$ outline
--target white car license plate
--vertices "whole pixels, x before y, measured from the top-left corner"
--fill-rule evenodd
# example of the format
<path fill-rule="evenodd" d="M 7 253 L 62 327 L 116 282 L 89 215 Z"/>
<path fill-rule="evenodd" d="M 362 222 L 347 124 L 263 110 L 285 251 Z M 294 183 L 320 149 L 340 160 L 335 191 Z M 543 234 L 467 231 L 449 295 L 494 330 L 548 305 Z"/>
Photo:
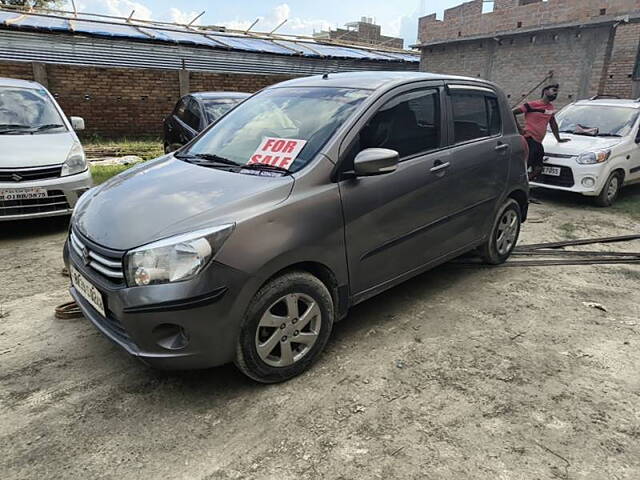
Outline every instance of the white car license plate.
<path fill-rule="evenodd" d="M 547 166 L 543 167 L 543 174 L 545 175 L 556 176 L 560 176 L 561 172 L 561 168 L 559 167 L 554 167 Z"/>
<path fill-rule="evenodd" d="M 87 300 L 102 316 L 106 317 L 103 298 L 101 293 L 79 272 L 72 266 L 70 269 L 72 283 L 81 296 Z"/>
<path fill-rule="evenodd" d="M 33 187 L 35 188 L 8 189 L 4 189 L 0 190 L 0 201 L 5 201 L 26 200 L 43 198 L 47 198 L 47 190 L 44 188 L 39 188 Z"/>

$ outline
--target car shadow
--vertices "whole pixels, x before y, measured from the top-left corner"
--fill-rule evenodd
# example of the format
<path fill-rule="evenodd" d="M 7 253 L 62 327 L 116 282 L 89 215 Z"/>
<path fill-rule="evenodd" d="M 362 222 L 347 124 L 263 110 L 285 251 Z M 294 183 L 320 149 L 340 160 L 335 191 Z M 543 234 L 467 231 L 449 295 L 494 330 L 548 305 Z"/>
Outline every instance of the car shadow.
<path fill-rule="evenodd" d="M 424 302 L 441 293 L 443 284 L 450 288 L 478 268 L 461 268 L 451 264 L 446 264 L 415 277 L 352 308 L 346 318 L 335 325 L 324 355 L 331 355 L 343 345 L 352 343 L 372 330 L 386 329 L 399 324 L 400 317 L 407 313 L 406 307 L 418 299 Z M 145 389 L 146 383 L 156 388 L 164 386 L 171 390 L 177 389 L 184 393 L 197 397 L 211 398 L 224 392 L 223 396 L 225 400 L 262 391 L 265 386 L 248 379 L 232 364 L 204 370 L 190 371 L 161 371 L 147 368 L 145 378 L 138 388 Z"/>
<path fill-rule="evenodd" d="M 52 234 L 63 233 L 68 229 L 70 216 L 60 216 L 21 220 L 0 222 L 0 239 L 25 239 L 40 236 L 44 234 Z"/>

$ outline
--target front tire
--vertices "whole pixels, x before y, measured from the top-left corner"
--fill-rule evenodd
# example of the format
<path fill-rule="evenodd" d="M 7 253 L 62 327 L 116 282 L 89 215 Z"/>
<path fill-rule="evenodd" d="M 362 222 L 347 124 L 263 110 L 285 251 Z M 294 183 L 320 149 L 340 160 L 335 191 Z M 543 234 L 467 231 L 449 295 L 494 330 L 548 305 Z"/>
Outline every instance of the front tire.
<path fill-rule="evenodd" d="M 610 207 L 617 199 L 622 183 L 622 175 L 618 172 L 613 172 L 606 181 L 599 195 L 595 199 L 596 205 L 602 207 Z"/>
<path fill-rule="evenodd" d="M 494 221 L 489 239 L 485 244 L 480 247 L 480 254 L 483 261 L 488 264 L 497 265 L 504 263 L 510 256 L 517 243 L 520 231 L 522 214 L 518 202 L 513 199 L 508 199 L 500 209 Z"/>
<path fill-rule="evenodd" d="M 263 383 L 274 383 L 286 381 L 304 372 L 318 359 L 326 344 L 332 330 L 334 315 L 334 304 L 329 290 L 319 279 L 308 273 L 294 270 L 269 282 L 258 291 L 248 308 L 236 347 L 235 365 L 246 375 L 256 381 Z"/>

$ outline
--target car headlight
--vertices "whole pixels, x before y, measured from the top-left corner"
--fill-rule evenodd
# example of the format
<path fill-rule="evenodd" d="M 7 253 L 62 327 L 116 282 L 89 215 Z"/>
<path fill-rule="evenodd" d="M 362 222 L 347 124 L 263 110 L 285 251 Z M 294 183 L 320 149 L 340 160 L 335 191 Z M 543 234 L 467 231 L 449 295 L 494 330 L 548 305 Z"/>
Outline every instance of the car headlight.
<path fill-rule="evenodd" d="M 83 172 L 87 169 L 87 163 L 84 151 L 80 143 L 75 142 L 72 147 L 67 158 L 62 167 L 61 176 L 67 176 L 77 174 Z"/>
<path fill-rule="evenodd" d="M 189 280 L 202 271 L 211 259 L 215 256 L 234 229 L 235 224 L 230 224 L 179 235 L 151 243 L 128 252 L 125 258 L 125 272 L 127 283 L 130 287 L 169 283 Z"/>
<path fill-rule="evenodd" d="M 611 150 L 601 150 L 597 151 L 584 153 L 577 157 L 577 163 L 582 164 L 595 164 L 602 163 L 608 160 L 611 154 Z"/>

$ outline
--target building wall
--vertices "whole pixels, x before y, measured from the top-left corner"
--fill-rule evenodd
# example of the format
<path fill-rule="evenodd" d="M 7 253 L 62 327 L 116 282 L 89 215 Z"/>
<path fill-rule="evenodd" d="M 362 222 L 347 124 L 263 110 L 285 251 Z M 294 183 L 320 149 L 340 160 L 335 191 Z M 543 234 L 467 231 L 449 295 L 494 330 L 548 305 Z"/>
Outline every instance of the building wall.
<path fill-rule="evenodd" d="M 94 133 L 107 136 L 150 134 L 160 135 L 162 131 L 162 122 L 180 97 L 179 71 L 142 69 L 83 67 L 60 65 L 46 65 L 46 75 L 49 89 L 68 116 L 82 116 L 86 121 L 86 134 Z M 216 74 L 190 71 L 189 80 L 190 91 L 224 90 L 254 92 L 264 87 L 293 77 L 276 75 Z M 0 62 L 0 77 L 5 77 L 34 80 L 34 69 L 32 63 L 16 63 Z"/>
<path fill-rule="evenodd" d="M 553 34 L 536 35 L 532 42 L 532 35 L 522 35 L 504 39 L 498 42 L 493 39 L 427 48 L 423 49 L 422 70 L 430 72 L 456 74 L 483 78 L 494 81 L 502 87 L 514 104 L 520 101 L 532 88 L 546 77 L 550 70 L 554 71 L 553 80 L 561 84 L 561 89 L 558 104 L 563 105 L 598 93 L 610 31 L 608 27 L 583 30 L 578 38 L 574 30 L 561 31 Z M 540 95 L 537 88 L 533 96 Z"/>
<path fill-rule="evenodd" d="M 639 79 L 633 79 L 634 66 L 638 57 L 640 38 L 640 23 L 619 23 L 616 27 L 613 21 L 599 25 L 589 22 L 595 20 L 613 20 L 612 14 L 622 15 L 640 9 L 640 0 L 534 0 L 523 6 L 524 0 L 501 0 L 496 2 L 494 13 L 481 14 L 481 2 L 474 0 L 445 11 L 444 21 L 437 21 L 434 16 L 424 17 L 420 22 L 420 34 L 423 42 L 421 70 L 486 78 L 502 86 L 515 104 L 550 72 L 554 72 L 553 80 L 561 84 L 559 105 L 598 94 L 611 94 L 626 98 L 640 96 Z M 571 21 L 585 21 L 580 28 L 559 25 Z M 517 29 L 517 22 L 522 22 L 522 28 L 526 30 Z M 531 96 L 539 96 L 538 89 Z M 605 15 L 600 15 L 602 9 L 606 9 Z"/>
<path fill-rule="evenodd" d="M 586 21 L 601 17 L 608 18 L 630 13 L 640 13 L 640 2 L 636 0 L 534 0 L 528 2 L 524 0 L 499 0 L 495 2 L 493 12 L 482 14 L 482 0 L 474 0 L 455 7 L 445 10 L 443 20 L 438 20 L 435 14 L 423 17 L 419 21 L 419 35 L 420 43 L 428 43 L 512 31 L 520 28 L 527 29 L 548 25 Z"/>

